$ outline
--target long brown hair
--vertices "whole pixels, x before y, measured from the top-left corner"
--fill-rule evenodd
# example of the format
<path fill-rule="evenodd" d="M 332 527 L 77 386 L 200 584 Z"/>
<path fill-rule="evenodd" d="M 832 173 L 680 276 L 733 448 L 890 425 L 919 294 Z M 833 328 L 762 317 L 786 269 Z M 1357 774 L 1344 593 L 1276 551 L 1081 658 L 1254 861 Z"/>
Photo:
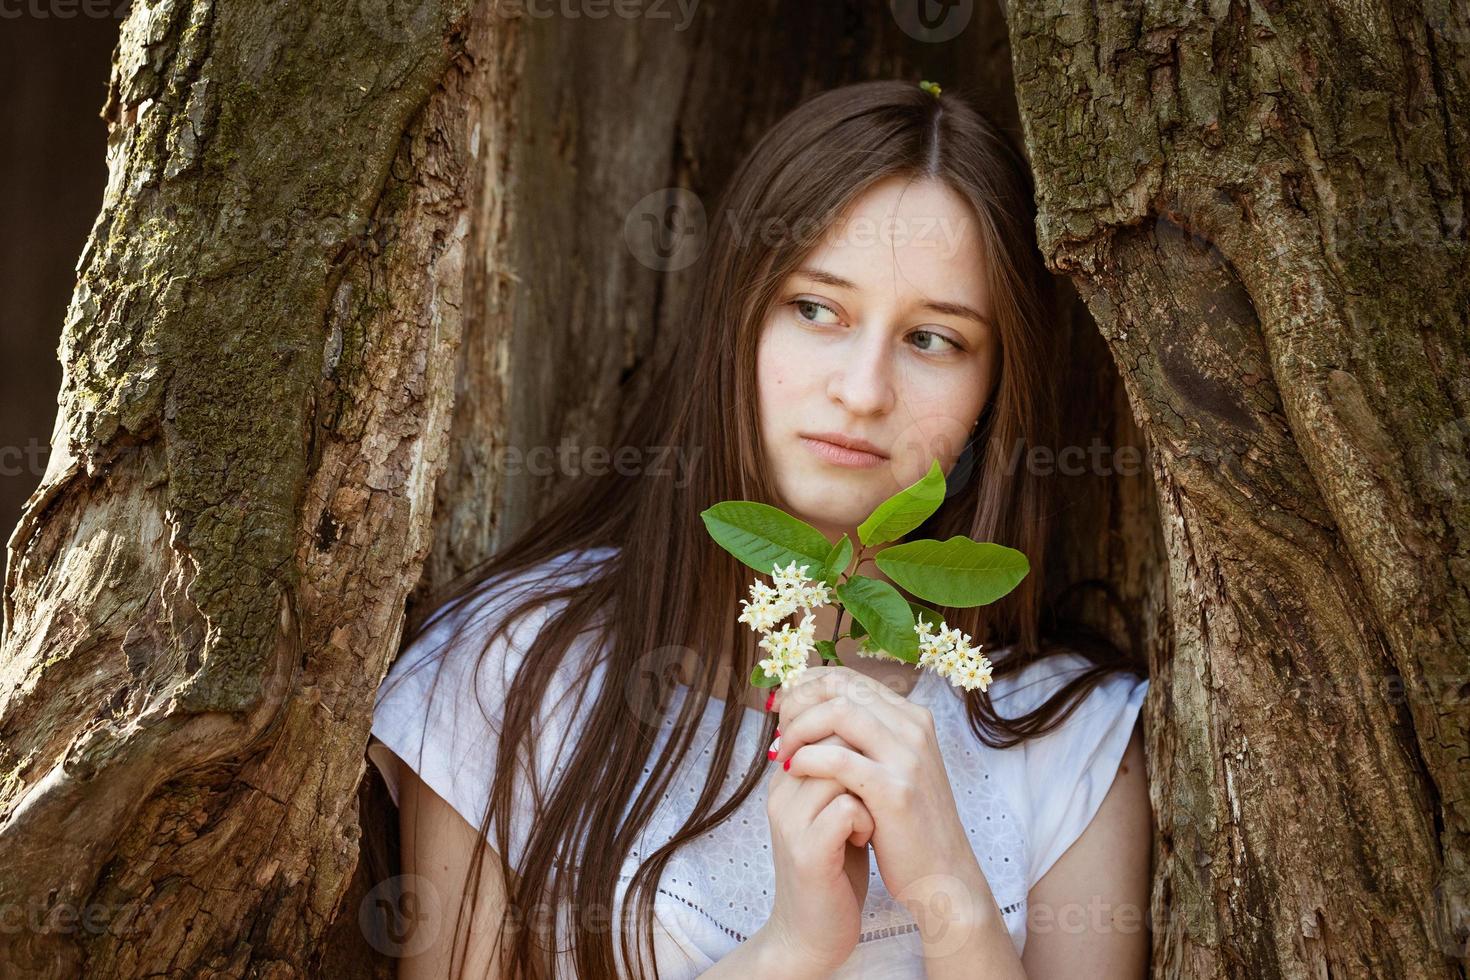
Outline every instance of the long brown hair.
<path fill-rule="evenodd" d="M 753 791 L 767 764 L 763 755 L 740 761 L 746 773 L 727 803 L 713 810 L 743 717 L 747 680 L 759 654 L 752 631 L 735 620 L 736 603 L 753 574 L 709 539 L 698 513 L 726 498 L 779 503 L 758 437 L 755 365 L 758 330 L 778 288 L 830 222 L 879 179 L 939 179 L 969 202 L 977 218 L 998 339 L 998 378 L 972 438 L 973 466 L 954 468 L 947 499 L 910 538 L 961 535 L 1014 547 L 1028 555 L 1032 571 L 1016 590 L 991 606 L 938 609 L 947 622 L 987 645 L 997 681 L 1044 655 L 1041 626 L 1050 483 L 1028 467 L 1007 471 L 1008 447 L 1054 444 L 1055 298 L 1035 240 L 1032 186 L 1024 159 L 1004 132 L 958 96 L 930 94 L 913 82 L 871 81 L 827 91 L 798 106 L 764 135 L 735 172 L 711 215 L 709 238 L 679 331 L 669 342 L 650 396 L 627 421 L 617 445 L 673 447 L 698 460 L 684 485 L 644 473 L 581 474 L 546 513 L 509 545 L 436 595 L 427 610 L 478 596 L 572 550 L 616 548 L 575 586 L 534 588 L 483 639 L 485 651 L 523 614 L 545 603 L 561 607 L 538 632 L 507 691 L 495 771 L 465 894 L 476 892 L 492 814 L 511 913 L 519 923 L 542 920 L 526 910 L 613 908 L 620 867 L 690 749 L 694 727 L 714 696 L 724 703 L 705 787 L 681 831 L 648 856 L 629 885 L 627 910 L 637 906 L 635 941 L 652 948 L 651 904 L 663 867 L 679 845 L 723 821 Z M 549 681 L 577 637 L 594 627 L 607 627 L 595 661 L 565 665 L 584 679 L 605 668 L 608 682 L 580 715 L 581 735 L 557 782 L 542 799 L 518 868 L 509 865 L 515 759 L 541 735 L 531 728 Z M 989 745 L 1004 748 L 1053 729 L 1108 672 L 1129 666 L 1121 656 L 1087 655 L 1094 663 L 1029 715 L 1005 720 L 978 689 L 964 695 L 973 734 Z M 573 918 L 572 955 L 577 976 L 616 976 L 614 932 L 625 964 L 641 964 L 620 922 L 608 929 Z M 654 661 L 669 650 L 704 651 L 660 758 L 649 760 L 671 682 Z M 538 975 L 531 943 L 554 950 L 556 937 L 521 927 L 505 961 L 512 975 Z M 429 617 L 415 616 L 405 640 L 419 637 Z M 756 743 L 763 748 L 774 730 L 774 714 Z M 651 773 L 640 795 L 632 798 L 644 768 Z M 759 228 L 785 229 L 784 235 L 749 234 Z"/>

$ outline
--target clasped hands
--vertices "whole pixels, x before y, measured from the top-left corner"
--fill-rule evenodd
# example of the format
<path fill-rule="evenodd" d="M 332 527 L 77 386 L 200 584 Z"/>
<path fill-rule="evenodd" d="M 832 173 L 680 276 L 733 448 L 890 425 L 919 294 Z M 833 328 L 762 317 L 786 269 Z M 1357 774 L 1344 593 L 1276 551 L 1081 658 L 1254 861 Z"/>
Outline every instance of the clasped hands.
<path fill-rule="evenodd" d="M 931 710 L 896 693 L 880 682 L 846 666 L 811 666 L 778 690 L 771 708 L 778 716 L 775 762 L 793 777 L 833 779 L 865 805 L 875 824 L 870 840 L 879 873 L 891 896 L 923 898 L 928 881 L 984 880 L 961 820 L 940 749 Z"/>

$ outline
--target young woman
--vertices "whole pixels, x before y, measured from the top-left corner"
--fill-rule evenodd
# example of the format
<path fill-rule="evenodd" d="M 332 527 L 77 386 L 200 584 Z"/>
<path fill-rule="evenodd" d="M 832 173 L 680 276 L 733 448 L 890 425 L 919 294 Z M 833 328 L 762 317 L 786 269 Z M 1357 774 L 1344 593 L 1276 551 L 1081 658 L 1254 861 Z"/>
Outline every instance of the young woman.
<path fill-rule="evenodd" d="M 1013 467 L 1013 450 L 1054 439 L 1052 297 L 1034 238 L 1031 190 L 1024 161 L 996 128 L 962 100 L 906 82 L 878 81 L 828 91 L 798 107 L 763 136 L 734 176 L 713 214 L 697 286 L 651 392 L 616 446 L 676 453 L 691 469 L 620 467 L 578 480 L 544 519 L 450 591 L 411 635 L 377 700 L 369 752 L 399 803 L 403 905 L 415 928 L 400 950 L 400 977 L 636 976 L 1133 978 L 1145 974 L 1150 813 L 1137 720 L 1146 685 L 1118 655 L 1084 654 L 1040 635 L 1049 496 L 1045 476 Z M 837 539 L 938 459 L 948 478 L 944 504 L 907 539 L 963 535 L 1022 549 L 1032 570 L 1019 588 L 992 606 L 937 611 L 985 647 L 995 667 L 989 688 L 967 690 L 896 659 L 857 656 L 855 640 L 838 642 L 843 666 L 812 665 L 768 702 L 748 681 L 760 652 L 736 605 L 756 576 L 711 541 L 698 513 L 722 499 L 776 504 Z M 815 609 L 817 635 L 832 636 L 835 606 Z M 870 559 L 851 571 L 884 578 Z"/>

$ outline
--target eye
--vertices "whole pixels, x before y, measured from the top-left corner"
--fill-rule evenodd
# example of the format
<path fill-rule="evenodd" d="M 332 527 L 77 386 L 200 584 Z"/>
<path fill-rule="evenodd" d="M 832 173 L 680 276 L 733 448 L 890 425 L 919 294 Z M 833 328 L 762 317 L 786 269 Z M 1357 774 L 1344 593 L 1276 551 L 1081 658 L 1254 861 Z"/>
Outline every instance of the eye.
<path fill-rule="evenodd" d="M 818 323 L 806 314 L 806 310 L 813 308 L 826 311 L 836 317 L 836 312 L 826 305 L 814 300 L 803 298 L 792 299 L 789 304 L 797 309 L 799 318 L 807 322 Z"/>
<path fill-rule="evenodd" d="M 921 329 L 910 333 L 910 337 L 921 337 L 932 338 L 941 341 L 955 351 L 960 351 L 964 349 L 959 343 L 935 331 Z M 944 348 L 934 347 L 920 347 L 927 352 L 942 353 Z"/>

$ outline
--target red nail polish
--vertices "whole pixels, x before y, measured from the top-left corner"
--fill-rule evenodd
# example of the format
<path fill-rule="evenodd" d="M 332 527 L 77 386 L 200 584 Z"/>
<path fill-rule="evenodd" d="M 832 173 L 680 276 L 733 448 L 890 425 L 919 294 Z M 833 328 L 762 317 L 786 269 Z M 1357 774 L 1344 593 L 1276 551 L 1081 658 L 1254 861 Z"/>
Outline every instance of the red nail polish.
<path fill-rule="evenodd" d="M 768 760 L 774 760 L 778 754 L 777 750 L 768 750 Z"/>
<path fill-rule="evenodd" d="M 777 738 L 781 735 L 781 730 L 777 726 L 774 733 Z"/>
<path fill-rule="evenodd" d="M 775 695 L 775 690 L 773 689 L 768 695 L 765 705 L 765 710 L 770 711 Z"/>
<path fill-rule="evenodd" d="M 789 771 L 791 760 L 789 757 L 783 762 L 783 770 Z"/>

